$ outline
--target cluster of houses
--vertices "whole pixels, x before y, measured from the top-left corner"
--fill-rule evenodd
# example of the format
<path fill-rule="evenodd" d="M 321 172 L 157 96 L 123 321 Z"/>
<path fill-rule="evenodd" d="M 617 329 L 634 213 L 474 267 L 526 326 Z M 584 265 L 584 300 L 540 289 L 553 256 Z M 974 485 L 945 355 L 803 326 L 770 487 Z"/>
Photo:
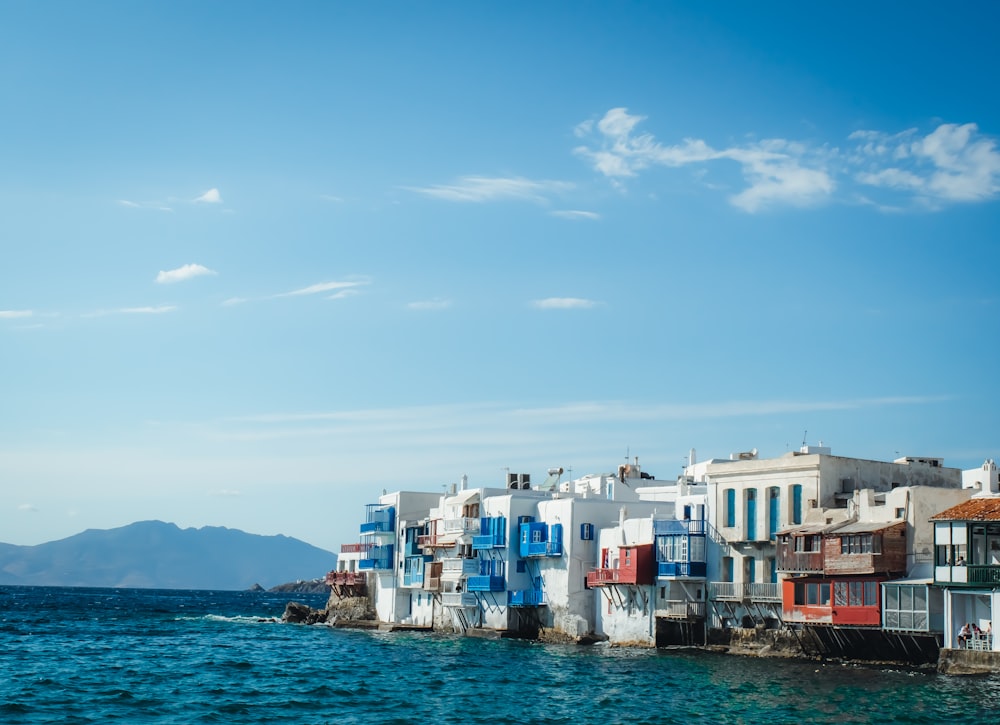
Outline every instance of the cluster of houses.
<path fill-rule="evenodd" d="M 549 469 L 547 478 L 533 484 L 529 474 L 507 473 L 506 486 L 471 488 L 465 479 L 443 493 L 399 491 L 385 494 L 367 506 L 357 541 L 344 545 L 328 581 L 338 593 L 371 597 L 380 622 L 392 625 L 534 637 L 594 638 L 627 645 L 707 644 L 741 632 L 780 632 L 806 649 L 831 653 L 865 650 L 919 659 L 942 649 L 1000 652 L 991 624 L 1000 616 L 1000 479 L 993 459 L 970 471 L 944 467 L 942 459 L 905 457 L 889 462 L 835 456 L 822 445 L 808 445 L 777 458 L 760 458 L 756 450 L 698 462 L 694 451 L 677 481 L 661 482 L 642 470 L 636 459 L 612 472 L 563 481 L 563 469 Z"/>

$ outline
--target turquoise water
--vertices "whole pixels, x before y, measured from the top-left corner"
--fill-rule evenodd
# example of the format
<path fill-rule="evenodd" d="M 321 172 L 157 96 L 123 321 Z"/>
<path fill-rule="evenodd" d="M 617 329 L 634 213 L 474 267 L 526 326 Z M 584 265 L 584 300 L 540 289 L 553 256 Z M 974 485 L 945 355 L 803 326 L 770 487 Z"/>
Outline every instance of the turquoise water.
<path fill-rule="evenodd" d="M 33 588 L 9 587 L 0 592 L 0 723 L 457 723 L 768 723 L 993 723 L 1000 719 L 1000 676 L 969 678 L 780 660 L 761 660 L 681 650 L 660 651 L 549 645 L 410 633 L 380 633 L 274 623 L 290 598 L 320 607 L 326 597 L 263 593 Z"/>

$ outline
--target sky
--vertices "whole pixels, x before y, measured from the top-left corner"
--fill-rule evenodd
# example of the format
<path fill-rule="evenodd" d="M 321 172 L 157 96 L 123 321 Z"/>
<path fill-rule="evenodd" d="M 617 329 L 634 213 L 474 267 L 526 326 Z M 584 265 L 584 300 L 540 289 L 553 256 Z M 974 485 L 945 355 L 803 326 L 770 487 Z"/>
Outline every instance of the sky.
<path fill-rule="evenodd" d="M 365 508 L 384 490 L 442 491 L 466 475 L 470 486 L 501 486 L 507 470 L 542 479 L 551 466 L 571 476 L 610 471 L 634 458 L 657 479 L 675 480 L 693 447 L 699 460 L 757 448 L 763 458 L 822 443 L 839 455 L 888 461 L 903 455 L 940 456 L 948 466 L 971 469 L 1000 454 L 998 240 L 1000 225 L 1000 45 L 994 41 L 1000 6 L 990 2 L 940 3 L 460 2 L 0 2 L 0 542 L 29 545 L 149 519 L 291 536 L 332 551 L 357 539 Z"/>

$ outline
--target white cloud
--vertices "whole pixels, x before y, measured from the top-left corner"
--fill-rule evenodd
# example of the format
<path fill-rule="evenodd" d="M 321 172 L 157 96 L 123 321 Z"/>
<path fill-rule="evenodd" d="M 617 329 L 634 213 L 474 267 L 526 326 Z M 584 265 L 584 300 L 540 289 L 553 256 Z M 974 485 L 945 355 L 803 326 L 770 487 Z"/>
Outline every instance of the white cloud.
<path fill-rule="evenodd" d="M 409 302 L 407 306 L 409 309 L 422 311 L 441 310 L 449 308 L 452 304 L 451 300 L 435 298 L 430 300 Z"/>
<path fill-rule="evenodd" d="M 645 116 L 631 115 L 625 108 L 610 108 L 599 121 L 579 123 L 573 132 L 586 141 L 573 152 L 588 161 L 594 170 L 611 180 L 612 184 L 622 189 L 625 180 L 650 167 L 693 167 L 702 172 L 707 164 L 725 160 L 738 163 L 747 187 L 730 196 L 731 204 L 751 213 L 776 205 L 805 206 L 830 200 L 845 180 L 910 196 L 912 206 L 935 209 L 946 203 L 986 201 L 1000 195 L 1000 155 L 996 140 L 980 134 L 977 124 L 942 124 L 924 136 L 912 128 L 892 135 L 874 130 L 859 130 L 848 135 L 849 150 L 782 139 L 771 139 L 716 149 L 700 139 L 687 138 L 675 145 L 663 145 L 650 134 L 637 131 Z M 871 202 L 877 209 L 900 210 L 900 204 Z M 858 198 L 857 192 L 848 192 L 848 197 Z"/>
<path fill-rule="evenodd" d="M 869 130 L 854 132 L 849 138 L 857 143 L 850 160 L 863 169 L 856 172 L 855 179 L 865 185 L 912 194 L 929 205 L 950 202 L 975 202 L 995 198 L 1000 190 L 1000 157 L 995 140 L 981 135 L 975 123 L 961 124 L 942 124 L 923 137 L 914 129 L 891 135 Z"/>
<path fill-rule="evenodd" d="M 532 305 L 539 309 L 587 309 L 596 306 L 598 303 L 594 301 L 580 298 L 565 297 L 563 298 L 549 298 L 532 301 Z"/>
<path fill-rule="evenodd" d="M 34 314 L 32 310 L 0 310 L 0 319 L 17 319 L 30 317 Z"/>
<path fill-rule="evenodd" d="M 137 202 L 124 199 L 120 199 L 116 202 L 121 206 L 137 209 L 143 209 L 168 212 L 173 213 L 173 208 L 166 206 L 161 202 Z"/>
<path fill-rule="evenodd" d="M 193 200 L 196 203 L 201 203 L 218 204 L 223 202 L 219 190 L 216 188 L 212 188 Z"/>
<path fill-rule="evenodd" d="M 239 305 L 250 301 L 246 298 L 238 297 L 232 297 L 222 302 L 222 306 L 234 306 Z"/>
<path fill-rule="evenodd" d="M 549 213 L 553 216 L 566 219 L 575 220 L 585 219 L 588 220 L 598 220 L 601 218 L 599 214 L 593 212 L 577 210 L 556 210 Z"/>
<path fill-rule="evenodd" d="M 275 298 L 295 296 L 302 296 L 334 291 L 336 293 L 328 297 L 328 299 L 336 299 L 347 295 L 347 291 L 352 289 L 353 293 L 357 292 L 356 288 L 370 283 L 368 280 L 353 280 L 351 281 L 334 281 L 319 283 L 295 290 L 274 295 Z"/>
<path fill-rule="evenodd" d="M 167 271 L 160 271 L 156 278 L 156 283 L 167 284 L 187 280 L 199 276 L 218 274 L 216 272 L 199 264 L 187 264 L 178 268 Z"/>
<path fill-rule="evenodd" d="M 703 140 L 688 138 L 675 145 L 663 145 L 649 133 L 637 134 L 634 129 L 646 117 L 630 115 L 625 108 L 613 108 L 595 125 L 598 135 L 595 146 L 581 145 L 573 152 L 590 161 L 594 169 L 621 186 L 619 179 L 636 176 L 639 171 L 653 166 L 676 167 L 699 165 L 718 160 L 729 160 L 738 163 L 749 187 L 729 198 L 732 204 L 749 212 L 755 212 L 774 203 L 801 205 L 811 204 L 828 198 L 836 185 L 826 169 L 823 154 L 811 152 L 808 147 L 781 139 L 769 139 L 754 144 L 715 150 Z M 578 125 L 577 136 L 593 135 L 594 126 Z"/>
<path fill-rule="evenodd" d="M 32 504 L 28 503 L 25 503 L 18 506 L 18 511 L 29 512 L 37 512 L 38 508 Z"/>
<path fill-rule="evenodd" d="M 123 308 L 117 311 L 124 314 L 162 314 L 174 311 L 178 309 L 176 306 L 170 305 L 161 305 L 159 306 L 147 306 L 141 307 Z"/>
<path fill-rule="evenodd" d="M 507 200 L 523 200 L 539 202 L 547 201 L 549 195 L 562 193 L 574 187 L 571 183 L 547 180 L 535 181 L 518 177 L 489 177 L 465 176 L 454 184 L 423 187 L 403 187 L 407 190 L 445 200 L 461 202 L 481 202 Z"/>

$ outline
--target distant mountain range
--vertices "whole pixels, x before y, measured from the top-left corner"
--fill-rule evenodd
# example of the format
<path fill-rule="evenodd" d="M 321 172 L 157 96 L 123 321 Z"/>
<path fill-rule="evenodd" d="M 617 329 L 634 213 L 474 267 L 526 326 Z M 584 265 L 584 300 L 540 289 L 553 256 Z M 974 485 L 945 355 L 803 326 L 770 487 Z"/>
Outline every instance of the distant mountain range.
<path fill-rule="evenodd" d="M 180 528 L 174 524 L 157 521 L 144 521 L 109 530 L 92 529 L 67 538 L 34 546 L 22 546 L 0 543 L 0 585 L 75 586 L 97 587 L 244 590 L 258 584 L 267 588 L 287 582 L 322 577 L 336 566 L 336 555 L 290 537 L 256 535 L 225 527 Z"/>

